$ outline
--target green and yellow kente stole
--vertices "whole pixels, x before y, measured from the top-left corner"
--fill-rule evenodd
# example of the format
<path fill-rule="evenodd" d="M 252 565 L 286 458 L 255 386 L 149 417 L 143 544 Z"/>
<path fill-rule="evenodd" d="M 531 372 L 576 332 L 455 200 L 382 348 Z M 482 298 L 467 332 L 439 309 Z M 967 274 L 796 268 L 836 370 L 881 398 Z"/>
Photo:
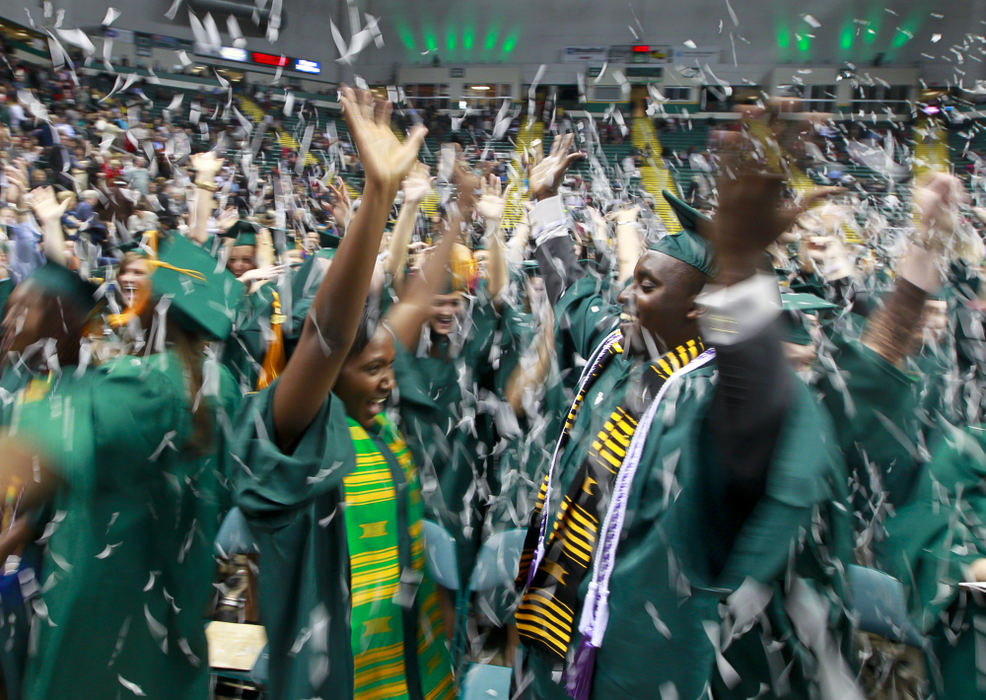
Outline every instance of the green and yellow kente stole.
<path fill-rule="evenodd" d="M 559 660 L 564 660 L 578 622 L 578 591 L 582 580 L 591 567 L 601 521 L 605 516 L 615 482 L 646 402 L 638 400 L 643 393 L 653 398 L 669 377 L 701 354 L 705 348 L 699 338 L 677 347 L 650 363 L 638 385 L 628 390 L 622 404 L 613 411 L 594 438 L 584 460 L 561 503 L 550 533 L 541 533 L 546 498 L 553 470 L 549 471 L 541 485 L 521 559 L 518 584 L 527 586 L 515 616 L 519 634 L 530 645 Z M 554 459 L 560 458 L 579 410 L 591 385 L 611 359 L 623 352 L 622 344 L 614 342 L 584 377 L 565 424 Z M 544 539 L 540 564 L 534 562 L 542 535 Z"/>
<path fill-rule="evenodd" d="M 354 660 L 354 699 L 361 700 L 400 698 L 438 700 L 456 696 L 436 589 L 424 572 L 423 509 L 417 473 L 408 449 L 396 427 L 383 415 L 378 415 L 372 435 L 352 419 L 348 420 L 356 458 L 356 469 L 345 478 L 345 519 L 350 560 L 352 608 L 351 617 L 351 638 Z"/>

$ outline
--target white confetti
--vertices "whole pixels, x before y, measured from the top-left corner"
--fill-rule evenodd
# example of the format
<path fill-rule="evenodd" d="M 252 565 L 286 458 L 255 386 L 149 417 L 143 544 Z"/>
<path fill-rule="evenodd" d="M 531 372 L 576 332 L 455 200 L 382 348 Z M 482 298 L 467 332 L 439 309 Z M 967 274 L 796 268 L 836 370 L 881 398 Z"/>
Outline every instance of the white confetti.
<path fill-rule="evenodd" d="M 146 694 L 139 685 L 125 679 L 122 675 L 118 675 L 118 680 L 121 685 L 136 696 L 141 697 L 146 697 Z"/>

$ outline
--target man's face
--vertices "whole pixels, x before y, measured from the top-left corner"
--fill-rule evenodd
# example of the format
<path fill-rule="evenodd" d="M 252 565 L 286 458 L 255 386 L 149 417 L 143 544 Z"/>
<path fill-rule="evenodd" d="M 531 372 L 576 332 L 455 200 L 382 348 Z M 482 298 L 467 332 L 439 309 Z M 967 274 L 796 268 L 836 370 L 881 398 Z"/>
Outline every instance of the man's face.
<path fill-rule="evenodd" d="M 660 252 L 646 251 L 637 262 L 631 283 L 617 296 L 622 308 L 620 327 L 629 352 L 637 356 L 656 357 L 694 336 L 697 314 L 694 299 L 701 286 L 696 281 L 698 271 L 685 263 Z"/>

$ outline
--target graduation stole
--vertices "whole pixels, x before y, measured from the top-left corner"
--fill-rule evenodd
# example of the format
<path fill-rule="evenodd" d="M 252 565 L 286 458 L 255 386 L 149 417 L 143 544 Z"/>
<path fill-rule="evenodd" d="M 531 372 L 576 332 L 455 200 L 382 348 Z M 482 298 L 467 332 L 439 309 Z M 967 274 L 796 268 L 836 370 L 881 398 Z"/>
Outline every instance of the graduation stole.
<path fill-rule="evenodd" d="M 672 375 L 694 362 L 704 350 L 702 341 L 696 338 L 675 348 L 649 364 L 639 384 L 630 387 L 623 402 L 608 418 L 594 439 L 562 502 L 551 533 L 546 534 L 553 473 L 588 389 L 612 358 L 623 352 L 621 332 L 615 330 L 595 351 L 580 379 L 578 391 L 555 449 L 551 464 L 539 491 L 521 558 L 518 580 L 526 589 L 515 615 L 519 633 L 530 645 L 563 662 L 575 630 L 579 586 L 593 562 L 601 522 L 606 518 L 616 482 L 622 469 L 637 466 L 627 459 L 645 404 L 662 395 L 661 389 Z"/>
<path fill-rule="evenodd" d="M 455 694 L 450 657 L 447 650 L 435 585 L 424 575 L 423 508 L 417 474 L 410 452 L 395 425 L 383 414 L 377 416 L 373 436 L 350 417 L 348 421 L 356 459 L 356 469 L 344 478 L 346 531 L 350 563 L 351 612 L 350 625 L 354 664 L 354 699 L 405 698 L 416 700 L 451 699 Z"/>

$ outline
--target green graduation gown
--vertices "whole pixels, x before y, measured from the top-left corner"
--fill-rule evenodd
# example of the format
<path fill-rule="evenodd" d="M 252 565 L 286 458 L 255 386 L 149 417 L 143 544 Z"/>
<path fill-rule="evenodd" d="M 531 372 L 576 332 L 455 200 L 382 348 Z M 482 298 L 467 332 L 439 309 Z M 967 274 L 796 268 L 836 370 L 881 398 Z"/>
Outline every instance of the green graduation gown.
<path fill-rule="evenodd" d="M 244 296 L 237 311 L 233 333 L 224 345 L 222 360 L 238 381 L 242 391 L 247 393 L 255 390 L 259 378 L 271 335 L 271 323 L 275 286 L 267 283 L 254 292 Z"/>
<path fill-rule="evenodd" d="M 100 697 L 206 698 L 209 690 L 208 661 L 203 617 L 211 597 L 214 566 L 212 546 L 219 520 L 219 469 L 214 455 L 224 453 L 221 430 L 217 429 L 212 449 L 203 454 L 186 446 L 192 429 L 182 364 L 175 354 L 167 352 L 140 358 L 126 357 L 80 374 L 65 374 L 49 397 L 16 407 L 12 420 L 12 433 L 32 444 L 66 485 L 56 490 L 43 569 L 42 595 L 35 623 L 37 638 L 28 662 L 25 696 L 33 698 Z M 231 383 L 227 374 L 206 372 L 205 396 L 218 407 L 219 384 Z"/>
<path fill-rule="evenodd" d="M 510 356 L 499 344 L 503 339 L 500 321 L 481 285 L 471 311 L 471 328 L 461 350 L 452 357 L 448 339 L 441 339 L 437 356 L 416 352 L 416 348 L 405 348 L 395 339 L 396 356 L 394 365 L 398 400 L 398 423 L 419 470 L 427 517 L 434 519 L 456 539 L 460 580 L 468 580 L 480 541 L 485 508 L 492 492 L 489 448 L 495 441 L 491 423 L 486 416 L 480 414 L 479 391 L 494 389 L 495 369 L 501 355 Z"/>
<path fill-rule="evenodd" d="M 912 501 L 901 508 L 888 523 L 889 536 L 885 544 L 883 556 L 890 572 L 906 584 L 911 615 L 930 641 L 928 674 L 938 697 L 959 700 L 981 698 L 986 690 L 986 677 L 977 648 L 981 645 L 982 623 L 986 610 L 982 595 L 963 590 L 958 584 L 969 579 L 964 568 L 986 555 L 986 495 L 982 486 L 986 481 L 986 427 L 958 428 L 946 425 L 941 439 L 933 449 L 931 462 L 922 474 Z"/>
<path fill-rule="evenodd" d="M 841 564 L 849 555 L 849 524 L 845 516 L 844 468 L 837 454 L 828 419 L 803 385 L 796 383 L 795 395 L 774 452 L 765 493 L 735 539 L 720 575 L 712 576 L 706 555 L 709 539 L 719 536 L 705 528 L 709 497 L 719 486 L 719 471 L 711 453 L 705 416 L 714 391 L 714 365 L 707 365 L 684 376 L 669 389 L 653 421 L 631 490 L 609 589 L 608 625 L 600 648 L 596 652 L 591 698 L 675 696 L 694 699 L 708 691 L 719 645 L 744 682 L 772 684 L 771 663 L 794 664 L 793 684 L 812 677 L 817 649 L 810 650 L 788 634 L 794 625 L 784 607 L 795 589 L 821 607 L 832 628 L 843 618 Z M 623 400 L 642 368 L 619 354 L 604 368 L 587 393 L 558 464 L 556 494 L 565 494 L 602 422 Z M 585 278 L 576 281 L 555 305 L 561 357 L 586 358 L 615 324 L 618 313 L 596 293 L 596 282 Z M 711 643 L 723 621 L 717 606 L 750 578 L 768 592 L 763 624 L 753 619 L 734 636 L 725 635 L 721 645 Z M 534 655 L 534 696 L 561 700 L 568 696 L 563 686 L 554 682 L 548 661 Z M 579 619 L 591 577 L 584 577 L 574 618 Z M 765 659 L 764 644 L 775 650 L 773 658 Z M 577 645 L 580 636 L 575 633 L 569 652 Z M 552 503 L 552 523 L 559 504 Z M 809 693 L 803 685 L 795 693 Z"/>
<path fill-rule="evenodd" d="M 260 547 L 261 574 L 259 578 L 261 617 L 268 636 L 271 675 L 269 685 L 270 697 L 288 699 L 321 697 L 342 700 L 353 697 L 354 660 L 350 619 L 350 569 L 348 537 L 344 513 L 344 478 L 355 470 L 356 458 L 344 404 L 332 394 L 290 454 L 280 452 L 270 438 L 274 431 L 272 403 L 275 384 L 247 398 L 238 417 L 235 453 L 240 466 L 236 479 L 238 504 L 246 516 Z"/>

